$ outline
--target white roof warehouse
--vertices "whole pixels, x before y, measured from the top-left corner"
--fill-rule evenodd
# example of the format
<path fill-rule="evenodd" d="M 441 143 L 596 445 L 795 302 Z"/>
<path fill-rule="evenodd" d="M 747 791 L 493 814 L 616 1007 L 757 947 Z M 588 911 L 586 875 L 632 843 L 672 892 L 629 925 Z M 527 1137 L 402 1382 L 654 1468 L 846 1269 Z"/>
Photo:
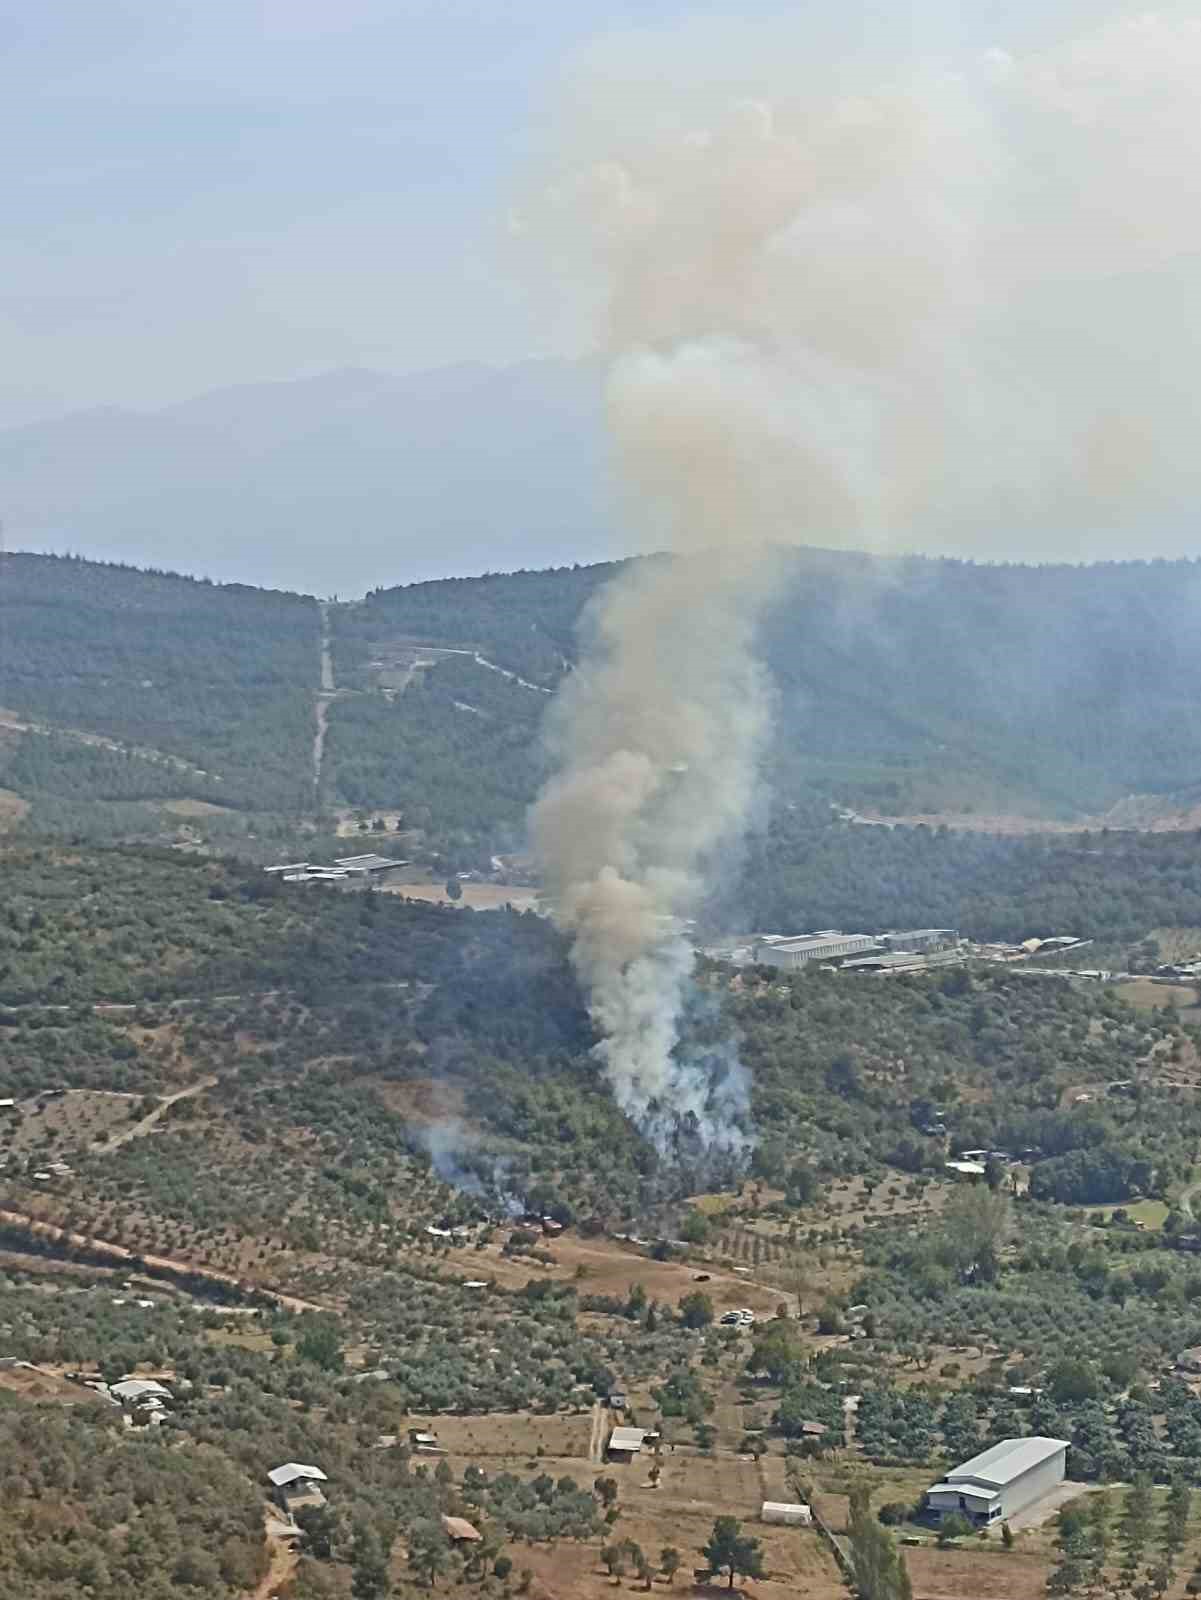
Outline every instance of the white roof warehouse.
<path fill-rule="evenodd" d="M 1067 1441 L 1043 1437 L 1005 1440 L 985 1450 L 953 1470 L 926 1492 L 927 1507 L 941 1518 L 957 1511 L 978 1525 L 1003 1521 L 1047 1495 L 1065 1477 Z"/>

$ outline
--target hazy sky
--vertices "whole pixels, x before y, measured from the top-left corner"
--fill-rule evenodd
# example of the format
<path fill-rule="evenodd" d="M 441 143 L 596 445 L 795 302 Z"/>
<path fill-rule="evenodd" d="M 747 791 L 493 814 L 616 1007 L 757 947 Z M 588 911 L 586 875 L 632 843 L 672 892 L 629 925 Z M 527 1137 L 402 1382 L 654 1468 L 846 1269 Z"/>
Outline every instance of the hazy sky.
<path fill-rule="evenodd" d="M 8 290 L 0 303 L 0 424 L 96 403 L 155 406 L 230 382 L 300 376 L 347 364 L 408 370 L 469 357 L 504 360 L 544 351 L 551 337 L 505 257 L 505 212 L 548 126 L 547 114 L 567 63 L 582 47 L 614 30 L 712 14 L 765 19 L 796 14 L 797 0 L 749 0 L 721 7 L 704 0 L 103 0 L 0 0 L 0 80 L 9 131 L 3 149 Z M 986 46 L 1001 31 L 1008 42 L 1046 3 L 934 0 L 919 7 L 893 1 L 862 8 L 863 32 L 918 30 L 936 47 Z M 847 16 L 842 0 L 828 0 L 832 15 Z"/>

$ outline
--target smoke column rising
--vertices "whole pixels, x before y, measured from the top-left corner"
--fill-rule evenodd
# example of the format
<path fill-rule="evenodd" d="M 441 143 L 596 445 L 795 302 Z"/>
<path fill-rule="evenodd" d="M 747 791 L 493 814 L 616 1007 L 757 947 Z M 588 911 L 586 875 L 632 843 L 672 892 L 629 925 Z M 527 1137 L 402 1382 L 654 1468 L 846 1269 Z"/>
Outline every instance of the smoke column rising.
<path fill-rule="evenodd" d="M 558 769 L 532 810 L 531 837 L 603 1041 L 598 1054 L 620 1105 L 663 1145 L 677 1119 L 691 1111 L 709 1144 L 737 1147 L 748 1089 L 738 1064 L 690 1061 L 677 1048 L 693 958 L 680 929 L 751 812 L 769 702 L 752 654 L 756 619 L 778 580 L 780 547 L 800 543 L 988 552 L 992 540 L 1013 555 L 1081 554 L 1101 530 L 1122 530 L 1137 550 L 1201 490 L 1190 422 L 1200 335 L 1194 272 L 1201 239 L 1197 165 L 1201 28 L 1194 18 L 1137 17 L 1019 58 L 997 47 L 964 62 L 907 59 L 888 67 L 763 30 L 647 36 L 608 47 L 576 86 L 570 157 L 515 223 L 570 289 L 600 304 L 610 430 L 643 542 L 676 553 L 628 568 L 601 596 L 588 617 L 579 668 L 563 687 L 548 730 Z"/>

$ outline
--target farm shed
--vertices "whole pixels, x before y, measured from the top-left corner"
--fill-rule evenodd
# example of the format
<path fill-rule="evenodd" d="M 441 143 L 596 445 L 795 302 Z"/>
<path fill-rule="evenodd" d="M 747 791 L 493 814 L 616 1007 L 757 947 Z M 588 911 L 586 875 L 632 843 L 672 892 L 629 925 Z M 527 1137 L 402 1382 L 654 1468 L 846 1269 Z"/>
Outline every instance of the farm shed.
<path fill-rule="evenodd" d="M 127 1379 L 110 1386 L 109 1394 L 117 1402 L 126 1406 L 144 1406 L 153 1401 L 161 1406 L 163 1402 L 173 1398 L 170 1390 L 158 1381 L 152 1380 Z"/>
<path fill-rule="evenodd" d="M 320 1484 L 328 1481 L 325 1473 L 315 1465 L 290 1462 L 270 1470 L 267 1475 L 275 1491 L 277 1499 L 289 1517 L 293 1517 L 296 1511 L 307 1506 L 319 1506 L 325 1503 Z"/>
<path fill-rule="evenodd" d="M 641 1453 L 644 1441 L 647 1436 L 647 1430 L 631 1427 L 620 1427 L 612 1429 L 607 1448 L 607 1454 L 610 1459 L 629 1461 Z"/>
<path fill-rule="evenodd" d="M 926 1493 L 926 1507 L 940 1518 L 957 1511 L 979 1526 L 1002 1521 L 1046 1496 L 1065 1477 L 1067 1441 L 1035 1436 L 1030 1438 L 1005 1440 L 978 1454 L 952 1471 Z"/>
<path fill-rule="evenodd" d="M 457 1543 L 472 1543 L 480 1541 L 482 1537 L 480 1533 L 471 1523 L 460 1517 L 444 1515 L 441 1520 L 444 1530 L 451 1541 Z"/>
<path fill-rule="evenodd" d="M 805 1503 L 787 1503 L 766 1501 L 762 1504 L 760 1516 L 764 1523 L 783 1524 L 789 1526 L 808 1526 L 812 1520 L 811 1508 Z"/>

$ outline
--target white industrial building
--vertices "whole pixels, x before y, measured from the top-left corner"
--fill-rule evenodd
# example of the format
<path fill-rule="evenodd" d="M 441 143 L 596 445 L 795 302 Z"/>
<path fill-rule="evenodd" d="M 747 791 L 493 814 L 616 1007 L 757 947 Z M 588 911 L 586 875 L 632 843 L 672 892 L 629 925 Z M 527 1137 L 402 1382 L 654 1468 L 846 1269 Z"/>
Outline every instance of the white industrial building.
<path fill-rule="evenodd" d="M 946 1475 L 926 1493 L 926 1508 L 941 1518 L 957 1511 L 979 1526 L 1002 1522 L 1049 1494 L 1065 1478 L 1067 1441 L 1043 1437 L 1007 1439 L 985 1450 Z"/>
<path fill-rule="evenodd" d="M 887 932 L 879 936 L 879 943 L 891 952 L 922 953 L 953 948 L 960 941 L 957 930 L 945 928 L 929 928 L 915 930 Z"/>
<path fill-rule="evenodd" d="M 833 929 L 816 933 L 792 937 L 773 935 L 764 936 L 755 941 L 752 952 L 753 962 L 779 967 L 786 970 L 796 970 L 813 960 L 828 960 L 857 955 L 878 949 L 877 941 L 871 936 L 864 934 L 846 934 Z"/>

